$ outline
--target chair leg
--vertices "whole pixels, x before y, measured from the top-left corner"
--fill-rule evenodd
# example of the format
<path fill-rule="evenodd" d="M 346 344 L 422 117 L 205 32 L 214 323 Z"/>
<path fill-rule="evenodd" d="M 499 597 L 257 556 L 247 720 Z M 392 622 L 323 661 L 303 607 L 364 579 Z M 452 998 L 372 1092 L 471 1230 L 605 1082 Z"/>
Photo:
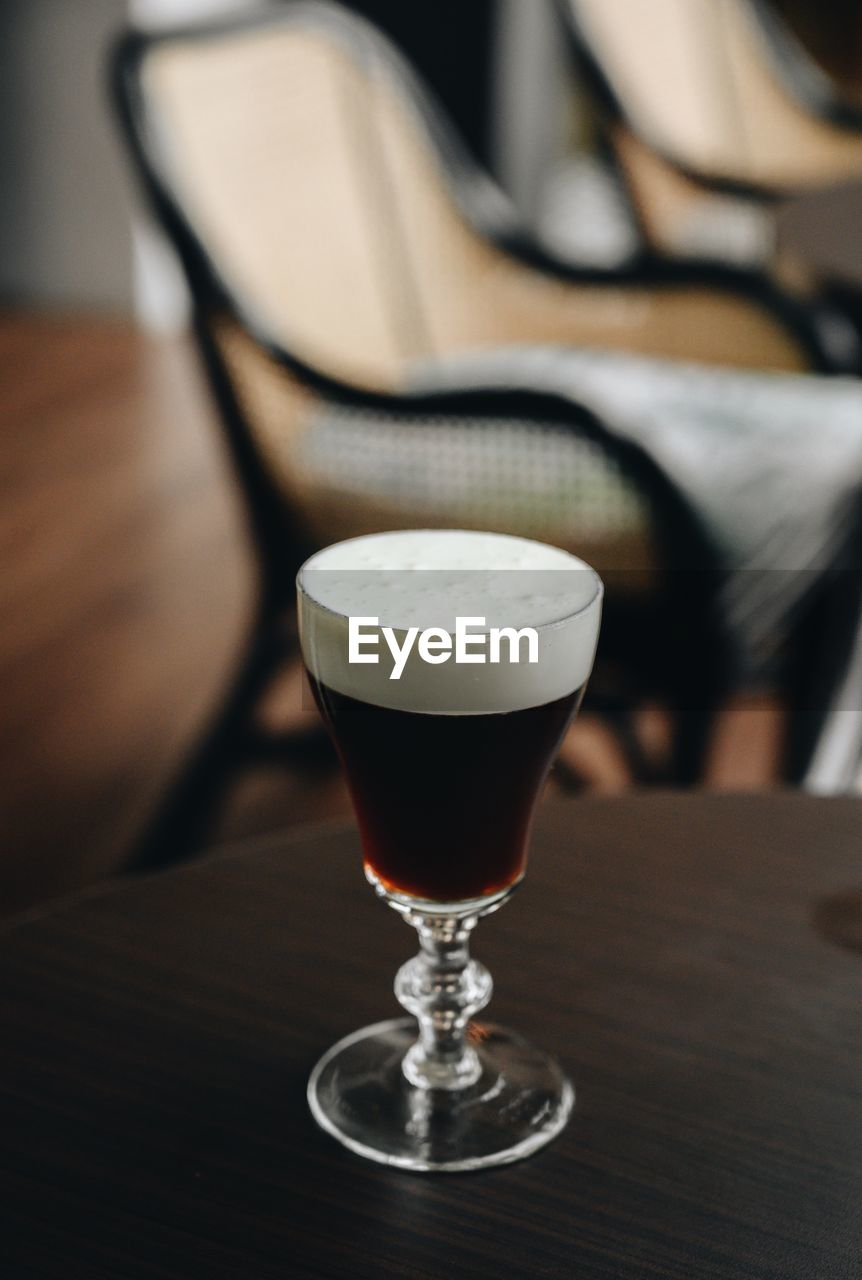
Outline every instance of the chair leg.
<path fill-rule="evenodd" d="M 788 683 L 791 714 L 786 770 L 789 782 L 800 786 L 805 780 L 820 741 L 832 713 L 840 709 L 833 706 L 834 700 L 839 697 L 857 645 L 862 614 L 862 580 L 859 569 L 841 567 L 827 576 L 796 630 L 794 659 Z M 847 778 L 835 778 L 834 790 L 839 791 L 847 783 Z M 851 545 L 850 556 L 859 554 Z M 855 546 L 861 545 L 856 531 Z M 822 779 L 819 788 L 828 789 Z M 843 709 L 858 709 L 851 704 Z"/>
<path fill-rule="evenodd" d="M 253 640 L 221 706 L 189 758 L 176 782 L 172 785 L 134 849 L 128 868 L 131 872 L 148 872 L 194 857 L 205 839 L 226 784 L 246 756 L 253 712 L 284 657 L 284 642 L 282 637 L 261 628 Z"/>
<path fill-rule="evenodd" d="M 670 780 L 673 786 L 690 787 L 702 783 L 707 754 L 718 710 L 718 704 L 692 704 L 687 700 L 670 704 L 674 726 L 671 759 Z"/>

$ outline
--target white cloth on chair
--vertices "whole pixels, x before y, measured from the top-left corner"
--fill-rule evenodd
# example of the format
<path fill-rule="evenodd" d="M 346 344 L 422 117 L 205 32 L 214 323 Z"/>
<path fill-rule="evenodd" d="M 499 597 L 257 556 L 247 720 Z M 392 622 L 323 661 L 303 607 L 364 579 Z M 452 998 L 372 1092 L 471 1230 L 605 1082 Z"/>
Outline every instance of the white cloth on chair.
<path fill-rule="evenodd" d="M 726 616 L 753 669 L 781 639 L 791 613 L 845 547 L 862 485 L 862 382 L 853 379 L 738 371 L 595 350 L 560 348 L 511 348 L 424 363 L 413 370 L 416 389 L 492 386 L 535 389 L 565 395 L 597 413 L 612 430 L 642 446 L 669 476 L 702 519 L 729 573 L 724 602 Z"/>

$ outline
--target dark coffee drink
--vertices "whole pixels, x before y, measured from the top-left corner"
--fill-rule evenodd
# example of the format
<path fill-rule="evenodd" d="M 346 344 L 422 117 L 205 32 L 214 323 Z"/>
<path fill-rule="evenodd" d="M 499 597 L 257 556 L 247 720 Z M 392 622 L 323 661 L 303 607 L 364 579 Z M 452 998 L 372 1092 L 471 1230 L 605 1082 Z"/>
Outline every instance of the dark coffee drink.
<path fill-rule="evenodd" d="M 495 893 L 518 881 L 524 872 L 529 831 L 537 795 L 583 694 L 580 689 L 550 703 L 503 714 L 446 715 L 416 713 L 372 705 L 334 691 L 312 678 L 313 691 L 341 756 L 359 824 L 367 870 L 388 890 L 433 901 L 456 902 Z"/>

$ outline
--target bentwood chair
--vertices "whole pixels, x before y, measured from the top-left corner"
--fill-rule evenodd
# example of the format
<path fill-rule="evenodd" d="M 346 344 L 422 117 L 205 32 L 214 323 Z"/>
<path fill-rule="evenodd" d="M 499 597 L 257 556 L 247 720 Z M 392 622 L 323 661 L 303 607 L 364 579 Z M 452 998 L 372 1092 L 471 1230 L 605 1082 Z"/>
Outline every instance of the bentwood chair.
<path fill-rule="evenodd" d="M 493 350 L 507 343 L 583 343 L 741 366 L 839 371 L 822 313 L 794 300 L 754 273 L 662 263 L 649 255 L 619 272 L 564 267 L 543 254 L 520 228 L 504 198 L 467 158 L 447 125 L 396 51 L 367 23 L 331 4 L 296 3 L 259 15 L 174 32 L 126 35 L 115 54 L 115 92 L 126 140 L 158 218 L 178 252 L 192 292 L 197 335 L 240 477 L 261 566 L 260 606 L 246 659 L 224 708 L 152 834 L 142 858 L 162 860 L 193 840 L 188 826 L 242 745 L 262 746 L 247 729 L 250 710 L 284 652 L 281 619 L 292 594 L 292 574 L 307 549 L 374 529 L 442 525 L 499 529 L 569 546 L 594 563 L 610 582 L 602 654 L 611 694 L 658 693 L 675 711 L 674 779 L 696 779 L 726 669 L 724 634 L 715 606 L 717 557 L 698 517 L 648 453 L 572 400 L 534 390 L 484 387 L 418 392 L 413 373 L 449 355 Z"/>
<path fill-rule="evenodd" d="M 770 0 L 557 0 L 576 61 L 597 104 L 643 234 L 651 245 L 673 252 L 686 244 L 692 209 L 703 202 L 704 193 L 766 205 L 783 196 L 862 177 L 862 100 L 855 100 L 832 82 Z"/>

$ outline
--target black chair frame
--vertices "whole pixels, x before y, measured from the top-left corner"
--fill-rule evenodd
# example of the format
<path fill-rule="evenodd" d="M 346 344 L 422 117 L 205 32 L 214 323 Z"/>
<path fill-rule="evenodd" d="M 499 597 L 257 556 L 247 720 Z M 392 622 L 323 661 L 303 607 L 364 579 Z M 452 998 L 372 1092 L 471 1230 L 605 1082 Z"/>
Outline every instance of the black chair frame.
<path fill-rule="evenodd" d="M 246 648 L 227 695 L 135 853 L 135 866 L 154 867 L 191 854 L 202 840 L 215 792 L 244 757 L 276 751 L 296 760 L 307 759 L 308 739 L 263 744 L 251 726 L 252 710 L 294 642 L 287 616 L 293 603 L 295 571 L 311 549 L 261 457 L 213 335 L 213 320 L 228 316 L 271 360 L 326 403 L 417 424 L 442 419 L 554 424 L 598 444 L 649 500 L 656 517 L 656 532 L 667 585 L 665 600 L 645 619 L 615 605 L 610 591 L 604 644 L 624 657 L 633 624 L 642 628 L 647 665 L 659 671 L 679 723 L 674 749 L 673 780 L 684 783 L 697 780 L 712 719 L 727 687 L 729 646 L 715 601 L 724 574 L 700 518 L 652 458 L 579 403 L 532 388 L 494 386 L 429 393 L 388 394 L 349 385 L 313 367 L 285 348 L 228 284 L 196 231 L 177 191 L 156 130 L 152 128 L 141 79 L 147 56 L 166 42 L 216 40 L 242 30 L 320 23 L 354 45 L 371 40 L 395 71 L 438 145 L 441 170 L 464 216 L 505 252 L 558 280 L 662 288 L 689 284 L 744 294 L 781 319 L 806 347 L 816 368 L 832 368 L 811 312 L 776 289 L 764 276 L 711 264 L 677 264 L 646 253 L 620 271 L 576 267 L 551 259 L 517 225 L 493 187 L 475 170 L 450 128 L 395 49 L 366 23 L 333 4 L 302 1 L 274 12 L 249 15 L 166 32 L 127 32 L 116 46 L 111 63 L 113 100 L 122 131 L 151 209 L 178 254 L 191 291 L 195 334 L 238 478 L 258 570 L 258 591 Z"/>

